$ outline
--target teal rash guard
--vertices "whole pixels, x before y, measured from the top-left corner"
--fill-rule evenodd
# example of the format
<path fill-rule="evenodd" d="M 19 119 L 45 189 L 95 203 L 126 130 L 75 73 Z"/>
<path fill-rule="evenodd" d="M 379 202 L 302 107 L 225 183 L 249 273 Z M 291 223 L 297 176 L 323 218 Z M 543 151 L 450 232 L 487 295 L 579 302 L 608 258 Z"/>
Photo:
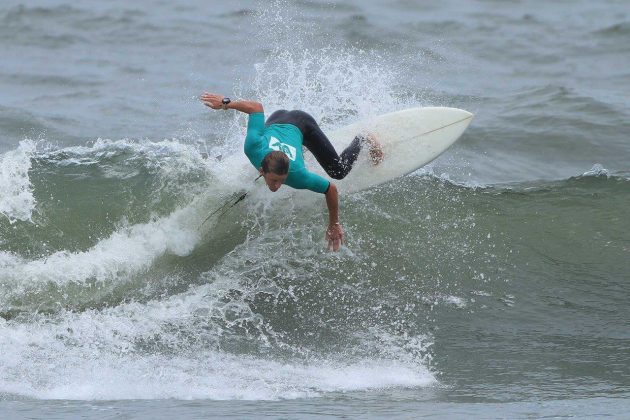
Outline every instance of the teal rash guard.
<path fill-rule="evenodd" d="M 303 136 L 299 128 L 291 124 L 273 124 L 265 128 L 263 112 L 249 114 L 246 140 L 244 146 L 244 152 L 256 170 L 261 168 L 263 159 L 271 151 L 281 151 L 289 157 L 289 172 L 285 184 L 296 189 L 307 189 L 319 193 L 326 193 L 330 185 L 329 181 L 320 176 L 308 171 L 305 167 L 302 149 Z"/>

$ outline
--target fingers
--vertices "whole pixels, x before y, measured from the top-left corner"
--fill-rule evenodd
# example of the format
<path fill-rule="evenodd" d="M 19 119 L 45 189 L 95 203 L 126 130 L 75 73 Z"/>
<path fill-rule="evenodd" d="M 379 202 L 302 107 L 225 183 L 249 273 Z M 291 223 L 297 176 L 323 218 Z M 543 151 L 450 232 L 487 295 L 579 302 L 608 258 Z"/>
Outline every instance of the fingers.
<path fill-rule="evenodd" d="M 328 242 L 328 248 L 327 246 L 328 251 L 332 251 L 336 252 L 340 249 L 341 243 L 342 242 L 338 239 L 330 239 Z"/>
<path fill-rule="evenodd" d="M 337 239 L 339 244 L 337 248 L 338 250 L 340 246 L 344 244 L 344 233 L 340 226 L 339 228 L 338 237 Z"/>
<path fill-rule="evenodd" d="M 216 110 L 217 109 L 221 108 L 221 101 L 223 98 L 223 96 L 206 92 L 204 92 L 199 98 L 205 106 Z"/>
<path fill-rule="evenodd" d="M 337 252 L 344 243 L 343 232 L 340 232 L 339 237 L 337 241 L 337 246 L 335 250 Z"/>
<path fill-rule="evenodd" d="M 332 251 L 335 250 L 335 242 L 336 240 L 329 234 L 327 234 L 326 237 L 328 244 L 328 248 L 327 246 L 328 251 Z"/>
<path fill-rule="evenodd" d="M 343 234 L 340 235 L 336 237 L 334 237 L 328 233 L 327 232 L 326 238 L 328 242 L 328 250 L 337 252 L 344 243 L 343 238 Z"/>
<path fill-rule="evenodd" d="M 214 105 L 210 102 L 204 101 L 203 103 L 204 105 L 213 109 L 217 109 L 220 107 L 215 105 Z"/>
<path fill-rule="evenodd" d="M 328 243 L 328 251 L 338 251 L 344 243 L 344 233 L 340 225 L 335 226 L 337 227 L 329 227 L 326 231 L 325 237 Z"/>
<path fill-rule="evenodd" d="M 211 93 L 205 92 L 200 96 L 200 100 L 205 101 L 203 102 L 210 101 L 219 101 L 219 102 L 224 98 L 220 95 L 215 94 Z"/>

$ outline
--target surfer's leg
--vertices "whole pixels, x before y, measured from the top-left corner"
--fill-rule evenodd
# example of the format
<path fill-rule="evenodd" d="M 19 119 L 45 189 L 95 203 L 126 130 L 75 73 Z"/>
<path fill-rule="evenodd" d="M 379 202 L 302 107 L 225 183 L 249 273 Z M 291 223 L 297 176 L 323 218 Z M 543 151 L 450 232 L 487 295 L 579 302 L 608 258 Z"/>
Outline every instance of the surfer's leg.
<path fill-rule="evenodd" d="M 315 157 L 319 163 L 330 176 L 335 179 L 343 179 L 350 171 L 360 152 L 363 142 L 363 137 L 357 136 L 350 144 L 339 156 L 329 140 L 320 128 L 314 118 L 305 112 L 301 111 L 291 111 L 296 117 L 300 116 L 300 125 L 298 125 L 303 134 L 304 140 L 304 145 Z"/>
<path fill-rule="evenodd" d="M 304 144 L 315 157 L 320 164 L 328 174 L 330 176 L 335 179 L 342 179 L 349 173 L 360 153 L 364 140 L 361 136 L 356 136 L 347 148 L 342 151 L 339 156 L 329 140 L 317 125 L 311 128 L 310 136 L 305 136 Z"/>

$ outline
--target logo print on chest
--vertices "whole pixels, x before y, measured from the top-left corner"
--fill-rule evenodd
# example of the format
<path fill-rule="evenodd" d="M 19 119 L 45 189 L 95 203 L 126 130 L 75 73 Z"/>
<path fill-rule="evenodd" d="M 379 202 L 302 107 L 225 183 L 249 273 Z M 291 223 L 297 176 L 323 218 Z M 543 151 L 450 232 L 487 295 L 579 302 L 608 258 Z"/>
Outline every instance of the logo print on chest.
<path fill-rule="evenodd" d="M 290 145 L 281 142 L 276 138 L 272 136 L 269 142 L 269 148 L 276 151 L 280 151 L 286 154 L 291 161 L 295 161 L 297 156 L 296 157 L 296 152 L 297 152 L 296 148 Z"/>

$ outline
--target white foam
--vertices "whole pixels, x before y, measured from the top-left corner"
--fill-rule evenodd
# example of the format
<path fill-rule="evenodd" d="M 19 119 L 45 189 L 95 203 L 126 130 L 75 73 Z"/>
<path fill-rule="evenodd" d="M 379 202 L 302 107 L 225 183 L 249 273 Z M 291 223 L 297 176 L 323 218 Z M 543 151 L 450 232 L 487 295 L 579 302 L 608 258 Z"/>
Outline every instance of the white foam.
<path fill-rule="evenodd" d="M 227 324 L 246 320 L 253 326 L 257 321 L 264 322 L 246 302 L 247 298 L 225 301 L 226 293 L 236 287 L 243 289 L 233 266 L 239 256 L 226 259 L 208 274 L 208 283 L 193 287 L 180 294 L 143 303 L 131 302 L 100 310 L 62 311 L 52 315 L 34 314 L 18 321 L 8 321 L 0 324 L 0 392 L 42 399 L 78 399 L 93 400 L 124 399 L 161 399 L 166 398 L 231 400 L 235 399 L 268 400 L 315 397 L 330 392 L 345 392 L 396 387 L 424 387 L 436 383 L 435 377 L 421 362 L 408 355 L 395 338 L 376 330 L 371 332 L 385 342 L 384 356 L 379 358 L 351 357 L 347 360 L 309 357 L 308 362 L 299 358 L 283 361 L 262 357 L 228 353 L 218 349 Z M 263 344 L 275 334 L 266 325 L 259 335 L 248 333 L 248 339 Z M 267 293 L 274 293 L 270 285 L 258 285 L 241 291 L 245 297 L 262 289 Z M 406 343 L 419 350 L 429 344 L 421 337 Z M 222 317 L 226 323 L 214 323 L 215 317 Z M 379 341 L 369 335 L 368 340 L 376 345 Z"/>
<path fill-rule="evenodd" d="M 196 348 L 189 352 L 181 350 L 168 354 L 134 352 L 133 340 L 145 335 L 162 334 L 164 330 L 157 329 L 150 331 L 147 327 L 157 327 L 153 322 L 144 323 L 147 317 L 126 319 L 93 313 L 75 316 L 68 314 L 60 324 L 50 323 L 5 326 L 0 329 L 3 362 L 0 368 L 0 392 L 42 399 L 73 399 L 96 400 L 127 399 L 162 399 L 166 398 L 230 400 L 234 399 L 267 400 L 315 397 L 327 392 L 343 392 L 396 387 L 421 387 L 433 385 L 437 381 L 426 368 L 391 360 L 365 359 L 347 363 L 325 361 L 306 363 L 297 361 L 283 362 L 257 357 L 229 354 L 221 351 Z"/>
<path fill-rule="evenodd" d="M 58 365 L 50 362 L 39 367 L 50 374 L 38 379 L 47 385 L 42 386 L 36 382 L 0 380 L 0 392 L 42 399 L 116 400 L 135 399 L 163 399 L 167 398 L 186 399 L 239 400 L 271 400 L 316 397 L 328 392 L 345 392 L 398 387 L 421 387 L 433 385 L 436 380 L 429 372 L 391 362 L 366 360 L 355 364 L 337 366 L 332 364 L 321 366 L 281 363 L 258 358 L 238 357 L 218 352 L 199 353 L 204 360 L 176 357 L 171 358 L 150 356 L 104 359 L 91 359 L 78 366 L 66 366 L 60 370 Z"/>
<path fill-rule="evenodd" d="M 156 170 L 163 179 L 176 179 L 178 175 L 198 171 L 203 168 L 206 162 L 195 146 L 182 143 L 176 140 L 164 140 L 157 142 L 146 140 L 133 140 L 127 139 L 113 140 L 97 138 L 90 146 L 75 146 L 51 151 L 41 154 L 41 158 L 53 162 L 59 166 L 83 166 L 98 165 L 102 159 L 107 159 L 125 153 L 129 155 L 129 165 L 137 171 L 138 163 L 145 166 Z M 106 178 L 124 178 L 131 175 L 126 172 L 121 173 L 111 167 L 102 166 L 102 175 Z"/>
<path fill-rule="evenodd" d="M 603 167 L 603 165 L 599 164 L 594 164 L 590 170 L 586 172 L 585 172 L 581 175 L 586 177 L 591 176 L 604 176 L 608 177 L 610 174 L 608 170 Z"/>
<path fill-rule="evenodd" d="M 84 283 L 88 280 L 94 281 L 125 280 L 127 276 L 148 268 L 157 257 L 169 253 L 181 256 L 189 254 L 201 238 L 199 232 L 200 212 L 194 204 L 174 212 L 166 217 L 143 224 L 123 227 L 88 250 L 79 252 L 60 251 L 46 257 L 30 261 L 5 253 L 0 260 L 0 277 L 6 282 L 12 282 L 16 288 L 30 288 L 50 282 L 60 285 L 72 282 Z"/>
<path fill-rule="evenodd" d="M 31 157 L 35 150 L 35 142 L 28 140 L 21 141 L 17 149 L 7 152 L 0 156 L 0 213 L 4 215 L 13 223 L 18 220 L 25 221 L 31 221 L 32 215 L 36 205 L 36 201 L 33 195 L 31 184 L 28 173 L 31 168 Z"/>
<path fill-rule="evenodd" d="M 76 157 L 84 157 L 88 155 L 93 155 L 99 157 L 106 157 L 115 155 L 116 153 L 129 151 L 136 155 L 146 155 L 150 157 L 161 157 L 172 156 L 173 153 L 182 154 L 191 154 L 201 158 L 195 147 L 181 143 L 176 140 L 164 140 L 155 142 L 146 140 L 139 140 L 139 141 L 127 139 L 114 140 L 98 138 L 90 145 L 65 147 L 67 148 L 51 151 L 41 157 L 70 156 L 65 159 L 61 160 L 61 164 L 65 163 L 68 164 L 94 163 L 76 160 Z"/>
<path fill-rule="evenodd" d="M 452 305 L 460 309 L 467 307 L 467 300 L 461 297 L 456 296 L 452 295 L 447 295 L 439 293 L 431 296 L 424 296 L 422 299 L 425 304 L 434 305 L 444 304 L 448 305 Z"/>
<path fill-rule="evenodd" d="M 130 152 L 130 160 L 142 157 L 144 165 L 154 165 L 164 186 L 171 184 L 173 188 L 186 188 L 177 182 L 178 175 L 203 170 L 221 180 L 202 195 L 197 194 L 187 205 L 166 216 L 142 224 L 130 225 L 124 224 L 109 236 L 101 240 L 92 247 L 83 251 L 73 252 L 63 250 L 37 259 L 29 260 L 8 252 L 0 253 L 0 277 L 13 295 L 51 283 L 61 286 L 70 283 L 84 284 L 88 282 L 124 282 L 131 276 L 151 267 L 155 260 L 164 254 L 188 255 L 200 241 L 203 232 L 200 227 L 210 209 L 214 209 L 219 205 L 214 198 L 223 196 L 245 186 L 251 189 L 254 185 L 252 179 L 236 168 L 245 168 L 244 158 L 239 155 L 221 162 L 206 162 L 194 147 L 169 140 L 158 142 L 121 140 L 115 141 L 99 139 L 92 145 L 71 147 L 40 154 L 39 158 L 60 166 L 97 164 L 102 159 L 124 152 Z M 9 177 L 19 174 L 17 180 L 11 178 L 7 188 L 17 191 L 19 185 L 30 186 L 26 169 L 30 164 L 29 155 L 34 152 L 34 143 L 24 141 L 18 149 L 4 158 L 3 169 L 20 165 L 23 170 L 10 172 Z M 34 205 L 34 201 L 21 207 L 11 206 L 11 216 L 19 216 L 22 209 L 23 218 L 29 218 Z M 18 194 L 0 197 L 0 210 L 3 202 L 17 203 Z M 212 228 L 213 223 L 211 219 L 203 226 L 206 231 Z M 21 193 L 32 197 L 29 188 Z M 4 188 L 5 183 L 2 177 L 0 188 Z"/>
<path fill-rule="evenodd" d="M 18 264 L 23 260 L 19 257 L 9 252 L 5 251 L 0 251 L 0 269 L 17 265 Z"/>

